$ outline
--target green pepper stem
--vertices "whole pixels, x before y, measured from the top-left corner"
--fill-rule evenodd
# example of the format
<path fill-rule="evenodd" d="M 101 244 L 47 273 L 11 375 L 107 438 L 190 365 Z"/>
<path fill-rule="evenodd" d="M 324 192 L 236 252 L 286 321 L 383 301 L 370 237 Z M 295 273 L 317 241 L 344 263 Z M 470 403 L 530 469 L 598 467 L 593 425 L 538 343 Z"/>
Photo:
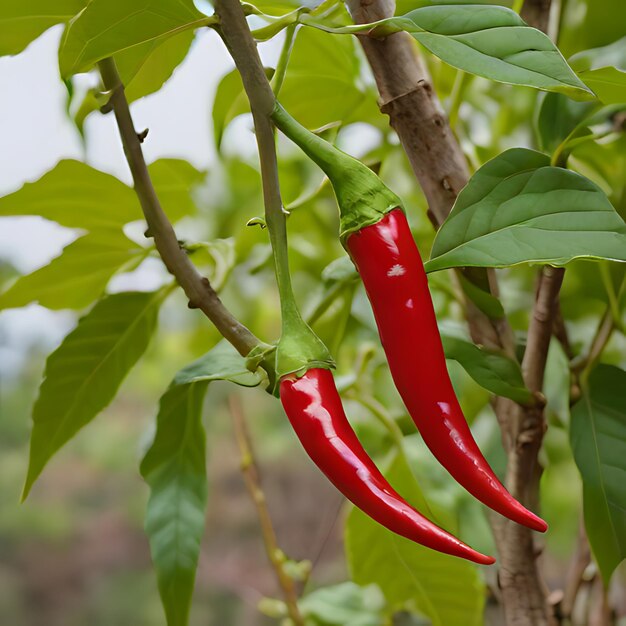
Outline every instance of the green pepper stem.
<path fill-rule="evenodd" d="M 304 127 L 285 111 L 280 104 L 276 102 L 272 115 L 273 122 L 282 132 L 305 152 L 327 175 L 335 191 L 340 211 L 340 237 L 344 243 L 349 235 L 381 220 L 386 213 L 401 206 L 401 201 L 381 180 L 376 174 L 360 161 L 342 151 Z"/>
<path fill-rule="evenodd" d="M 260 160 L 266 221 L 273 253 L 281 306 L 282 332 L 276 351 L 276 372 L 278 380 L 283 376 L 292 373 L 301 374 L 314 367 L 332 367 L 332 359 L 326 347 L 303 320 L 298 310 L 292 288 L 289 269 L 286 218 L 280 193 L 274 131 L 270 117 L 275 105 L 275 97 L 266 76 L 252 36 L 239 0 L 215 0 L 215 10 L 220 19 L 220 33 L 230 51 L 242 79 L 243 85 L 251 105 Z"/>

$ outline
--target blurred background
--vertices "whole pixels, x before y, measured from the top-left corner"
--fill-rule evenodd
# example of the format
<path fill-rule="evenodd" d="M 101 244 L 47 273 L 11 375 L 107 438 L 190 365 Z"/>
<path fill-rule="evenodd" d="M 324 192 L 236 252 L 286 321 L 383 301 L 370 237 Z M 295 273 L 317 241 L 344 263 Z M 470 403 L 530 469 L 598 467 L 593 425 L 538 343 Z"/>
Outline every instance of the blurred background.
<path fill-rule="evenodd" d="M 142 521 L 148 490 L 139 475 L 138 464 L 151 435 L 158 399 L 177 370 L 216 344 L 219 337 L 200 313 L 187 309 L 185 299 L 175 293 L 161 311 L 159 331 L 148 352 L 130 374 L 116 400 L 53 459 L 25 504 L 18 504 L 27 465 L 30 411 L 48 354 L 77 322 L 75 312 L 49 310 L 36 304 L 0 312 L 0 619 L 11 626 L 160 625 L 164 623 Z M 191 618 L 193 626 L 261 625 L 277 623 L 256 609 L 261 599 L 280 595 L 262 544 L 256 512 L 243 484 L 229 407 L 235 395 L 249 424 L 279 545 L 291 559 L 313 562 L 307 590 L 348 580 L 343 543 L 344 501 L 304 455 L 277 402 L 260 389 L 240 389 L 224 383 L 211 384 L 205 408 L 210 486 L 208 515 Z M 136 129 L 150 128 L 143 150 L 149 163 L 162 158 L 187 160 L 199 173 L 191 193 L 195 213 L 176 224 L 179 238 L 190 241 L 222 241 L 209 265 L 224 279 L 223 300 L 258 336 L 274 341 L 279 331 L 278 307 L 266 231 L 244 225 L 263 211 L 250 115 L 237 116 L 216 146 L 214 101 L 219 83 L 234 67 L 219 38 L 212 32 L 197 33 L 187 57 L 160 91 L 132 103 Z M 412 429 L 388 376 L 364 293 L 353 283 L 337 238 L 337 218 L 331 194 L 317 170 L 285 142 L 281 144 L 281 177 L 286 203 L 294 208 L 289 221 L 292 264 L 298 299 L 338 361 L 338 375 L 347 377 L 360 366 L 363 384 L 408 434 Z M 62 28 L 55 26 L 15 57 L 0 57 L 0 195 L 11 193 L 70 157 L 131 183 L 112 115 L 89 114 L 80 133 L 68 108 L 68 90 L 59 77 L 56 54 Z M 567 443 L 567 358 L 556 343 L 548 362 L 547 391 L 551 423 L 543 458 L 547 468 L 542 483 L 542 512 L 552 529 L 546 540 L 545 569 L 551 588 L 562 588 L 577 545 L 582 487 Z M 459 112 L 462 142 L 472 164 L 483 162 L 508 147 L 536 145 L 530 121 L 537 104 L 535 91 L 474 79 Z M 371 78 L 363 64 L 359 65 L 359 117 L 339 133 L 338 145 L 378 166 L 381 175 L 405 200 L 414 232 L 425 257 L 434 238 L 423 198 L 385 118 L 377 113 Z M 0 218 L 0 281 L 6 283 L 51 261 L 78 233 L 36 217 Z M 412 434 L 406 440 L 412 468 L 434 511 L 448 511 L 464 539 L 481 550 L 494 550 L 483 508 L 456 487 Z M 567 275 L 561 304 L 576 348 L 588 341 L 606 302 L 595 263 L 575 262 Z M 482 448 L 499 472 L 504 464 L 496 422 L 488 403 L 489 396 L 454 361 L 449 363 L 453 382 Z M 623 34 L 623 25 L 593 27 L 602 17 L 601 3 L 570 1 L 560 39 L 564 54 L 609 43 Z M 503 303 L 516 330 L 524 329 L 533 296 L 533 269 L 521 267 L 502 272 Z M 356 393 L 346 395 L 347 412 L 370 453 L 383 462 L 392 443 Z M 150 257 L 136 270 L 114 277 L 107 291 L 154 289 L 168 280 L 158 259 Z M 431 287 L 443 329 L 464 337 L 463 320 L 445 275 L 431 276 Z M 454 81 L 454 70 L 428 58 L 437 89 L 446 103 Z M 327 308 L 319 309 L 329 288 L 343 280 L 349 288 Z M 260 47 L 266 66 L 275 65 L 281 38 Z M 327 35 L 315 32 L 298 38 L 302 56 Z M 97 83 L 91 75 L 76 76 L 73 90 L 82 94 Z M 608 347 L 617 363 L 626 353 L 622 339 Z M 612 146 L 615 168 L 625 153 L 623 141 Z M 622 570 L 611 592 L 624 601 Z M 141 241 L 141 221 L 128 227 L 131 238 Z M 498 611 L 488 607 L 488 623 L 502 623 Z M 396 624 L 427 623 L 400 614 Z M 360 60 L 360 51 L 346 38 L 350 54 Z M 487 585 L 496 583 L 485 571 Z M 586 593 L 598 593 L 591 583 Z"/>

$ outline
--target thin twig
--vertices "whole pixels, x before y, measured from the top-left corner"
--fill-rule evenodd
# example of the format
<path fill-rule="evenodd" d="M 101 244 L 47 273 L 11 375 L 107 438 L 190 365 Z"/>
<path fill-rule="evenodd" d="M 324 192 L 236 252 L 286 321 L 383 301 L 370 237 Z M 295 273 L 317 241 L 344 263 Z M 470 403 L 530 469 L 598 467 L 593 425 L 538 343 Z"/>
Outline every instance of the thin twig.
<path fill-rule="evenodd" d="M 111 94 L 109 102 L 114 112 L 121 137 L 127 161 L 133 177 L 135 191 L 137 195 L 147 223 L 149 236 L 154 237 L 156 247 L 167 269 L 176 279 L 188 297 L 190 308 L 198 308 L 208 317 L 222 335 L 244 356 L 261 342 L 226 309 L 207 279 L 201 275 L 181 248 L 173 228 L 161 206 L 150 177 L 143 154 L 139 137 L 134 126 L 120 77 L 113 59 L 109 58 L 100 61 L 98 65 L 105 87 Z"/>
<path fill-rule="evenodd" d="M 608 307 L 599 322 L 596 331 L 586 354 L 571 363 L 571 368 L 574 373 L 582 377 L 581 373 L 588 371 L 600 356 L 608 343 L 615 328 L 615 322 L 610 309 Z"/>
<path fill-rule="evenodd" d="M 560 607 L 561 618 L 564 620 L 570 620 L 575 606 L 579 591 L 584 579 L 584 574 L 591 561 L 591 555 L 589 543 L 586 534 L 584 523 L 581 518 L 576 551 L 568 571 L 565 586 L 563 598 Z"/>
<path fill-rule="evenodd" d="M 241 457 L 241 468 L 247 488 L 257 510 L 266 552 L 274 570 L 284 597 L 289 615 L 296 626 L 304 626 L 304 621 L 298 607 L 298 598 L 295 582 L 285 570 L 286 557 L 278 545 L 277 539 L 270 514 L 267 505 L 265 495 L 261 486 L 261 480 L 243 410 L 240 400 L 236 395 L 230 395 L 229 400 L 229 406 L 234 426 L 236 438 Z"/>

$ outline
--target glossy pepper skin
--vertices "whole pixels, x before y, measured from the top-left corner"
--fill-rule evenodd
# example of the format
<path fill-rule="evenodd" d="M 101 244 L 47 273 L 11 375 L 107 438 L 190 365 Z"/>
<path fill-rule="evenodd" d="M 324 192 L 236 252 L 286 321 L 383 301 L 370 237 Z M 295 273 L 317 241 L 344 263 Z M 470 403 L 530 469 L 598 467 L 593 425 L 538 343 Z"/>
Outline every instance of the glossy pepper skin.
<path fill-rule="evenodd" d="M 431 522 L 408 504 L 390 485 L 382 475 L 361 445 L 347 419 L 331 371 L 314 367 L 298 378 L 293 375 L 284 377 L 280 384 L 280 397 L 285 411 L 298 437 L 309 456 L 341 493 L 365 513 L 390 530 L 413 541 L 441 552 L 461 557 L 480 564 L 491 564 L 496 560 L 474 550 Z"/>
<path fill-rule="evenodd" d="M 402 209 L 394 209 L 373 225 L 367 226 L 347 238 L 347 247 L 362 279 L 371 304 L 394 382 L 411 416 L 432 453 L 454 478 L 474 496 L 492 509 L 521 524 L 542 532 L 547 529 L 546 523 L 515 500 L 502 485 L 479 450 L 461 410 L 449 377 L 440 336 L 422 261 Z"/>

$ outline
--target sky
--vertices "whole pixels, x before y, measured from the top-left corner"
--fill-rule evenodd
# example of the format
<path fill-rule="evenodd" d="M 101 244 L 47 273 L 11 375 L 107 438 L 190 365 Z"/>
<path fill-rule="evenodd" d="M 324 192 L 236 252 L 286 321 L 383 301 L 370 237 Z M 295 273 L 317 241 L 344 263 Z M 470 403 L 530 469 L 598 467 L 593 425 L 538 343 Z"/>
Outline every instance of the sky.
<path fill-rule="evenodd" d="M 57 49 L 63 28 L 57 25 L 46 32 L 19 55 L 0 59 L 0 196 L 19 189 L 26 181 L 35 181 L 62 159 L 74 158 L 114 175 L 127 183 L 131 181 L 113 116 L 96 113 L 89 116 L 86 123 L 87 151 L 82 145 L 79 134 L 65 114 L 66 90 L 60 79 L 57 62 Z M 150 128 L 150 132 L 143 145 L 145 157 L 148 163 L 163 157 L 185 158 L 199 169 L 209 168 L 215 156 L 212 139 L 211 102 L 220 79 L 234 66 L 218 35 L 208 30 L 197 34 L 188 56 L 158 93 L 146 97 L 132 104 L 130 109 L 138 129 Z M 75 322 L 75 316 L 67 312 L 51 312 L 37 305 L 0 312 L 0 377 L 9 376 L 18 370 L 28 346 L 36 342 L 54 347 Z M 23 274 L 46 264 L 78 234 L 36 217 L 0 218 L 0 260 L 8 260 Z M 274 63 L 281 42 L 260 45 L 260 50 L 266 64 Z M 75 87 L 85 89 L 94 84 L 95 78 L 89 75 L 75 76 Z"/>

